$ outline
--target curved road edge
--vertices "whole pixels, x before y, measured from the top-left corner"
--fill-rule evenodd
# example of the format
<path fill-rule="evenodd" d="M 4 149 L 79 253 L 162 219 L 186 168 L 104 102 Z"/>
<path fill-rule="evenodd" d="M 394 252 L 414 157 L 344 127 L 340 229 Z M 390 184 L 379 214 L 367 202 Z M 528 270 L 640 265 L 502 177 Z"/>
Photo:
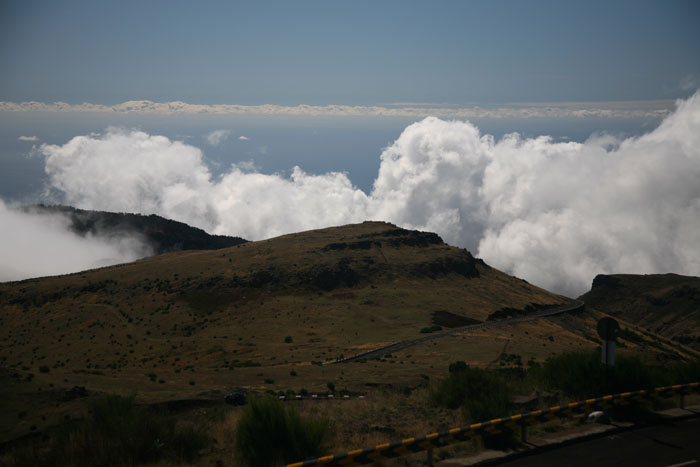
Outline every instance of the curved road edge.
<path fill-rule="evenodd" d="M 362 359 L 372 359 L 381 357 L 430 340 L 447 337 L 458 333 L 471 332 L 483 329 L 498 327 L 514 324 L 521 322 L 544 318 L 568 312 L 581 311 L 585 310 L 585 303 L 580 300 L 565 298 L 571 303 L 558 308 L 538 312 L 525 316 L 504 320 L 480 323 L 480 324 L 457 328 L 437 334 L 432 334 L 428 336 L 415 339 L 396 342 L 382 347 L 344 358 L 333 361 L 326 362 L 323 364 L 330 364 L 347 363 Z"/>

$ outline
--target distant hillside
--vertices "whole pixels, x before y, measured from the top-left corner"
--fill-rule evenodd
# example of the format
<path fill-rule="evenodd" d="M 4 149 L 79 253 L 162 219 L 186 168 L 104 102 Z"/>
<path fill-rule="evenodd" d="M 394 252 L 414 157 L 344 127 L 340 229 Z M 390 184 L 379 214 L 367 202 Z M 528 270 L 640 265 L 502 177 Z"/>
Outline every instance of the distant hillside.
<path fill-rule="evenodd" d="M 0 415 L 0 441 L 25 435 L 69 414 L 77 400 L 57 401 L 75 386 L 85 386 L 91 394 L 103 392 L 129 394 L 137 391 L 141 401 L 156 402 L 203 398 L 219 400 L 234 387 L 256 392 L 303 391 L 324 393 L 331 389 L 354 394 L 380 394 L 384 389 L 403 388 L 408 393 L 443 377 L 448 364 L 460 359 L 473 366 L 516 369 L 537 365 L 552 355 L 573 350 L 594 350 L 600 345 L 594 328 L 599 314 L 585 311 L 469 332 L 458 332 L 393 352 L 391 356 L 339 365 L 323 364 L 406 340 L 416 340 L 434 332 L 531 313 L 569 303 L 567 299 L 492 268 L 463 249 L 450 246 L 434 233 L 405 230 L 384 222 L 367 222 L 291 234 L 212 251 L 175 251 L 116 266 L 65 275 L 0 284 L 0 397 L 11 409 Z M 682 346 L 639 332 L 632 335 L 620 352 L 638 352 L 647 360 L 664 362 L 686 356 Z"/>
<path fill-rule="evenodd" d="M 50 213 L 60 213 L 71 219 L 73 232 L 82 236 L 89 234 L 101 236 L 115 236 L 125 234 L 137 234 L 146 240 L 153 249 L 155 254 L 181 250 L 214 250 L 238 245 L 246 242 L 243 238 L 218 235 L 211 235 L 201 229 L 155 215 L 145 215 L 125 213 L 118 213 L 77 209 L 69 206 L 53 206 L 35 205 L 22 208 L 27 212 Z"/>
<path fill-rule="evenodd" d="M 599 275 L 594 279 L 591 291 L 579 297 L 588 305 L 602 312 L 630 322 L 678 342 L 700 348 L 700 277 L 684 276 L 673 274 L 637 275 L 621 274 L 617 275 Z"/>

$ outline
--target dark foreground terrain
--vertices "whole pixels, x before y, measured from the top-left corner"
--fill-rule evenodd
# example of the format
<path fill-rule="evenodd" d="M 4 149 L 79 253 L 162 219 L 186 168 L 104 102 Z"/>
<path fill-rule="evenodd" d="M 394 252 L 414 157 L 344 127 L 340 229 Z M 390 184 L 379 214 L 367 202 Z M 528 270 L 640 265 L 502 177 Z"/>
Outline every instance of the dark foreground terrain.
<path fill-rule="evenodd" d="M 465 250 L 447 245 L 434 233 L 409 231 L 381 221 L 309 231 L 213 250 L 167 252 L 132 263 L 68 275 L 0 284 L 0 397 L 6 408 L 0 414 L 0 455 L 5 459 L 20 459 L 17 449 L 28 444 L 35 463 L 65 436 L 78 440 L 75 430 L 97 434 L 99 404 L 118 395 L 112 415 L 125 424 L 155 410 L 165 425 L 180 427 L 175 431 L 153 431 L 155 440 L 172 440 L 150 458 L 167 463 L 187 461 L 186 455 L 165 447 L 183 445 L 180 435 L 192 441 L 197 463 L 232 465 L 237 425 L 245 409 L 224 405 L 224 396 L 234 390 L 246 392 L 251 398 L 301 395 L 296 407 L 304 417 L 328 420 L 323 450 L 339 451 L 448 428 L 532 406 L 543 406 L 578 398 L 579 380 L 596 381 L 585 394 L 601 392 L 603 373 L 598 369 L 596 322 L 603 315 L 597 305 L 569 313 L 425 340 L 374 360 L 358 359 L 353 363 L 331 364 L 339 359 L 403 341 L 412 341 L 465 326 L 523 317 L 570 303 L 567 299 L 492 268 Z M 693 372 L 640 372 L 639 368 L 667 368 L 697 357 L 694 349 L 619 317 L 624 331 L 618 342 L 619 357 L 632 359 L 618 380 L 620 388 L 684 378 Z M 471 407 L 461 396 L 471 390 L 488 398 Z M 577 351 L 581 365 L 555 360 Z M 556 381 L 550 376 L 575 366 L 567 380 Z M 70 455 L 88 456 L 77 441 Z M 454 368 L 470 372 L 471 377 L 453 376 Z M 483 381 L 470 390 L 464 386 L 469 381 Z"/>

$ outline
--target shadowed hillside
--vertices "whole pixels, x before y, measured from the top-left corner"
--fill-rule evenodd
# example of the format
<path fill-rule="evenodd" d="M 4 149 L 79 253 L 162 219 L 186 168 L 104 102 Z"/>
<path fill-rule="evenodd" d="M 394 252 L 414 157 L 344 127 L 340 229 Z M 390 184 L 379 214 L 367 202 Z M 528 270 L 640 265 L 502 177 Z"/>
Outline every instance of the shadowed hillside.
<path fill-rule="evenodd" d="M 436 330 L 516 317 L 564 304 L 569 300 L 491 268 L 465 250 L 449 246 L 433 233 L 404 230 L 383 222 L 366 223 L 303 232 L 211 251 L 175 251 L 126 264 L 68 275 L 0 284 L 0 396 L 14 409 L 4 412 L 0 421 L 0 441 L 41 429 L 83 406 L 70 390 L 75 386 L 87 388 L 88 395 L 104 393 L 130 394 L 137 391 L 140 402 L 163 402 L 192 399 L 221 401 L 224 394 L 236 387 L 255 392 L 327 392 L 332 389 L 342 394 L 378 394 L 389 388 L 409 392 L 441 377 L 447 364 L 458 359 L 477 367 L 517 369 L 543 362 L 547 357 L 567 351 L 596 349 L 599 344 L 595 331 L 596 314 L 589 311 L 452 335 L 424 342 L 382 358 L 335 365 L 325 363 L 397 342 L 419 338 Z M 645 358 L 679 358 L 678 351 L 660 342 Z"/>
<path fill-rule="evenodd" d="M 620 319 L 625 320 L 683 344 L 688 344 L 700 350 L 700 278 L 673 274 L 636 275 L 619 274 L 617 275 L 599 275 L 594 279 L 591 291 L 580 297 L 586 303 L 600 311 Z"/>
<path fill-rule="evenodd" d="M 77 209 L 69 206 L 56 205 L 52 206 L 36 205 L 22 208 L 27 212 L 65 215 L 71 222 L 71 230 L 80 236 L 91 235 L 106 237 L 111 237 L 123 235 L 137 235 L 145 240 L 153 250 L 154 254 L 183 250 L 208 250 L 219 249 L 237 245 L 246 242 L 243 238 L 218 235 L 211 235 L 201 229 L 190 226 L 184 223 L 171 220 L 155 215 L 145 215 L 125 213 L 118 213 Z"/>

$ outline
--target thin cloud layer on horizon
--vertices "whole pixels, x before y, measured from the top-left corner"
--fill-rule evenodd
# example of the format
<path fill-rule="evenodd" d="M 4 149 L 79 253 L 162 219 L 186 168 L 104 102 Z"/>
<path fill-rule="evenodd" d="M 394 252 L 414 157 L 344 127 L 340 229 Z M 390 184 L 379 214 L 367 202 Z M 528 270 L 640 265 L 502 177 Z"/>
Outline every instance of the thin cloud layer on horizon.
<path fill-rule="evenodd" d="M 371 194 L 354 187 L 346 174 L 336 172 L 314 175 L 294 166 L 290 175 L 258 173 L 254 166 L 234 166 L 220 177 L 213 177 L 200 148 L 143 132 L 109 128 L 101 137 L 77 136 L 62 145 L 42 145 L 38 150 L 46 159 L 45 169 L 56 200 L 79 208 L 161 215 L 219 234 L 228 234 L 256 240 L 292 232 L 375 219 L 389 221 L 403 227 L 437 232 L 450 244 L 468 248 L 493 266 L 553 291 L 575 296 L 588 289 L 595 274 L 620 272 L 700 274 L 700 131 L 700 92 L 679 105 L 657 128 L 639 137 L 620 139 L 610 136 L 595 136 L 584 142 L 555 142 L 549 137 L 523 138 L 514 133 L 497 140 L 470 123 L 429 117 L 408 126 L 395 141 L 381 153 L 381 163 Z"/>
<path fill-rule="evenodd" d="M 383 117 L 400 117 L 423 118 L 430 116 L 451 119 L 498 118 L 660 118 L 669 115 L 677 101 L 665 100 L 618 102 L 584 102 L 512 103 L 499 105 L 446 106 L 433 104 L 427 105 L 412 103 L 371 106 L 331 105 L 320 106 L 310 105 L 284 106 L 271 104 L 259 105 L 215 104 L 192 104 L 179 101 L 158 103 L 148 100 L 136 100 L 110 106 L 90 103 L 72 104 L 61 102 L 48 103 L 33 101 L 19 103 L 0 101 L 0 112 L 59 112 L 137 114 L 183 115 L 258 115 L 281 116 L 316 116 Z"/>

